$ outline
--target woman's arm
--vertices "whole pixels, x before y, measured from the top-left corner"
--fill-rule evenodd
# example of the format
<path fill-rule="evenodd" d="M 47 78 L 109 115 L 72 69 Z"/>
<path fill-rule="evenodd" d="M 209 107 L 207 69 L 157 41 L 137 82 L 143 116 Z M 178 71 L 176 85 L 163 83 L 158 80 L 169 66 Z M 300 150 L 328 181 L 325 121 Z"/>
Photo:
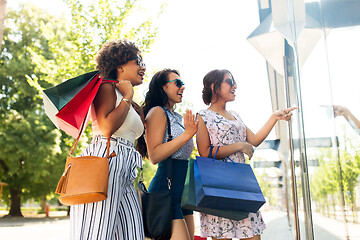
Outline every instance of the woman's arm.
<path fill-rule="evenodd" d="M 198 113 L 197 118 L 199 122 L 198 130 L 196 136 L 197 147 L 199 152 L 200 156 L 204 157 L 208 157 L 210 149 L 210 139 L 208 131 L 206 126 L 201 116 Z M 221 146 L 218 151 L 216 157 L 216 159 L 222 159 L 236 152 L 242 152 L 248 155 L 250 160 L 253 154 L 253 148 L 249 143 L 243 142 L 238 142 L 233 144 Z M 217 150 L 217 146 L 216 146 L 212 149 L 212 153 L 211 156 L 215 156 L 215 154 Z"/>
<path fill-rule="evenodd" d="M 273 113 L 271 116 L 262 128 L 255 134 L 246 126 L 246 132 L 247 142 L 251 144 L 256 147 L 260 145 L 268 135 L 276 123 L 277 122 L 277 118 L 276 118 Z"/>
<path fill-rule="evenodd" d="M 360 134 L 360 120 L 357 119 L 352 113 L 352 112 L 345 107 L 339 105 L 335 105 L 333 106 L 334 112 L 335 117 L 342 116 L 348 121 L 351 126 L 356 132 Z"/>
<path fill-rule="evenodd" d="M 189 141 L 193 137 L 197 130 L 198 123 L 194 121 L 194 117 L 191 111 L 187 110 L 184 116 L 184 120 L 185 130 L 182 134 L 172 140 L 173 141 L 163 143 L 164 136 L 167 125 L 167 121 L 166 116 L 164 110 L 160 107 L 155 107 L 150 110 L 145 119 L 146 123 L 146 138 L 148 155 L 150 160 L 154 165 L 166 159 L 177 151 Z"/>
<path fill-rule="evenodd" d="M 116 97 L 115 88 L 111 83 L 106 83 L 101 85 L 97 94 L 93 102 L 97 119 L 101 133 L 106 137 L 110 137 L 115 131 L 121 127 L 125 120 L 129 110 L 133 95 L 133 89 L 131 83 L 128 81 L 120 81 L 116 86 L 122 94 L 124 98 L 129 101 L 121 101 L 119 105 L 115 108 L 116 102 Z"/>
<path fill-rule="evenodd" d="M 292 111 L 299 108 L 297 107 L 291 107 L 293 108 L 282 109 L 284 110 L 279 110 L 273 113 L 268 120 L 260 130 L 255 134 L 247 127 L 246 126 L 247 142 L 249 143 L 256 147 L 260 145 L 265 139 L 268 135 L 278 120 L 284 120 L 288 121 L 290 120 L 292 115 L 291 111 Z"/>

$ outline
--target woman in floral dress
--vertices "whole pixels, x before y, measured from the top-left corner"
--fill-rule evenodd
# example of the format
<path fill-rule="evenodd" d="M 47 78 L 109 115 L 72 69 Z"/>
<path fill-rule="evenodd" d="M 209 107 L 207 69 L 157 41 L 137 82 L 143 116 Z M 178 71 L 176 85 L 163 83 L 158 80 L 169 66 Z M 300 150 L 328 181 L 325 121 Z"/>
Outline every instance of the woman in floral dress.
<path fill-rule="evenodd" d="M 208 109 L 203 110 L 198 113 L 199 124 L 198 131 L 196 136 L 198 149 L 200 156 L 205 157 L 209 156 L 210 146 L 214 146 L 211 155 L 214 156 L 218 146 L 220 146 L 216 158 L 221 159 L 228 157 L 236 162 L 245 163 L 244 153 L 251 159 L 254 151 L 252 146 L 257 146 L 262 143 L 278 120 L 290 120 L 292 115 L 291 111 L 298 108 L 296 107 L 275 111 L 270 117 L 263 127 L 255 134 L 245 125 L 239 115 L 234 111 L 230 111 L 226 109 L 226 103 L 235 100 L 235 93 L 237 86 L 231 73 L 227 70 L 212 70 L 203 78 L 203 90 L 202 94 L 203 100 L 206 105 L 210 105 Z M 202 237 L 211 237 L 214 239 L 229 239 L 233 238 L 257 240 L 261 239 L 260 235 L 266 227 L 260 212 L 255 213 L 249 213 L 249 217 L 239 221 L 232 220 L 207 214 L 200 214 L 201 230 Z"/>

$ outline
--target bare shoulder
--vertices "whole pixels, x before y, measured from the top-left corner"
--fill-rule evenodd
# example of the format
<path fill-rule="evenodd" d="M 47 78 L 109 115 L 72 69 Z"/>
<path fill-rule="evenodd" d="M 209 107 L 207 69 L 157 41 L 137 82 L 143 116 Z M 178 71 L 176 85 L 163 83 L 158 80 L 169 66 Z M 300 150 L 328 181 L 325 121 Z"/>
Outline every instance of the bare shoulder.
<path fill-rule="evenodd" d="M 202 116 L 198 113 L 196 113 L 196 119 L 200 119 L 198 120 L 203 122 L 203 120 Z"/>
<path fill-rule="evenodd" d="M 102 83 L 99 88 L 99 92 L 101 90 L 105 91 L 108 90 L 114 91 L 115 88 L 114 83 L 110 82 L 105 82 L 107 83 Z"/>
<path fill-rule="evenodd" d="M 105 84 L 101 84 L 97 93 L 97 97 L 100 96 L 100 97 L 105 96 L 103 97 L 115 96 L 115 91 L 114 87 L 112 83 L 103 83 Z"/>
<path fill-rule="evenodd" d="M 150 109 L 147 115 L 145 120 L 148 122 L 149 121 L 160 121 L 165 120 L 166 117 L 165 114 L 164 110 L 160 107 L 157 106 Z"/>
<path fill-rule="evenodd" d="M 101 105 L 105 103 L 110 103 L 112 106 L 116 100 L 116 95 L 114 87 L 112 84 L 113 83 L 103 83 L 105 84 L 101 84 L 94 100 L 95 107 L 99 105 Z"/>

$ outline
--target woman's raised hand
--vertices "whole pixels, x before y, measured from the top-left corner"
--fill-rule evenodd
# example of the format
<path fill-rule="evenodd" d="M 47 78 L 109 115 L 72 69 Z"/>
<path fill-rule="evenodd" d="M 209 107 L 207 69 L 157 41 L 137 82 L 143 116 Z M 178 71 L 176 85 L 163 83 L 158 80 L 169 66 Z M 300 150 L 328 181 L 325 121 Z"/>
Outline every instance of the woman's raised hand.
<path fill-rule="evenodd" d="M 349 110 L 345 107 L 338 105 L 333 105 L 334 116 L 336 117 L 341 116 L 348 117 L 349 113 Z"/>
<path fill-rule="evenodd" d="M 192 112 L 192 111 L 187 109 L 184 115 L 183 114 L 184 122 L 185 132 L 190 138 L 194 136 L 196 133 L 198 129 L 198 125 L 199 121 L 197 120 L 195 120 L 195 116 Z"/>
<path fill-rule="evenodd" d="M 279 120 L 283 120 L 288 121 L 290 120 L 292 115 L 291 111 L 296 110 L 294 109 L 298 109 L 298 107 L 290 107 L 292 108 L 281 109 L 283 110 L 278 110 L 273 113 L 275 117 Z"/>

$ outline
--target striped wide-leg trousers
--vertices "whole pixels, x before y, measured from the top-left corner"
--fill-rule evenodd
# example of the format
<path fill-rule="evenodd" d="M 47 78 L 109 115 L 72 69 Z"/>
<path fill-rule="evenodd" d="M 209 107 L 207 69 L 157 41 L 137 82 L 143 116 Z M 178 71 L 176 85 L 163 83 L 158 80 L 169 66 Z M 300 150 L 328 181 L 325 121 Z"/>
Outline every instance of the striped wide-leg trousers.
<path fill-rule="evenodd" d="M 112 138 L 110 150 L 110 155 L 114 150 L 117 156 L 109 159 L 109 176 L 108 195 L 106 200 L 98 202 L 71 206 L 70 213 L 70 222 L 71 226 L 70 233 L 72 240 L 145 240 L 141 210 L 137 194 L 134 187 L 133 182 L 136 177 L 137 172 L 136 168 L 142 166 L 142 159 L 140 154 L 134 149 L 133 144 L 121 138 Z M 97 135 L 92 142 L 81 155 L 106 157 L 106 147 L 107 139 Z"/>

